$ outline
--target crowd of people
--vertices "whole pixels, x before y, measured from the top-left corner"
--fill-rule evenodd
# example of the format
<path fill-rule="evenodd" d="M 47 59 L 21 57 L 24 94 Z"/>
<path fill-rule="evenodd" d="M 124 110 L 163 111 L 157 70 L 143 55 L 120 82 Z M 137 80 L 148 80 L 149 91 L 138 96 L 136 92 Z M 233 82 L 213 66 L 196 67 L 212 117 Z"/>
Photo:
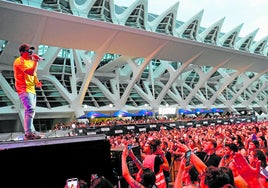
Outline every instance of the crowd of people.
<path fill-rule="evenodd" d="M 129 187 L 162 188 L 193 188 L 198 187 L 219 188 L 224 187 L 235 188 L 268 187 L 268 148 L 267 144 L 268 136 L 268 122 L 265 118 L 263 121 L 251 122 L 243 122 L 235 124 L 222 124 L 202 126 L 196 127 L 192 126 L 181 128 L 166 129 L 164 125 L 159 131 L 142 132 L 138 133 L 132 132 L 125 134 L 107 136 L 110 142 L 111 148 L 124 148 L 122 155 L 122 175 Z M 138 169 L 137 173 L 130 172 L 127 157 L 131 158 L 132 162 Z M 90 126 L 97 126 L 90 124 L 71 122 L 70 128 Z M 178 121 L 178 119 L 154 119 L 153 123 Z M 137 123 L 133 120 L 129 120 L 125 121 L 116 119 L 118 125 Z M 136 147 L 140 148 L 140 157 L 135 156 L 134 152 L 130 148 Z M 148 120 L 140 119 L 138 123 L 152 121 L 152 118 Z M 196 118 L 180 119 L 184 121 L 196 120 Z M 204 118 L 200 116 L 199 120 Z"/>
<path fill-rule="evenodd" d="M 212 125 L 196 127 L 194 126 L 182 128 L 167 129 L 163 126 L 159 131 L 142 132 L 138 133 L 132 132 L 125 134 L 107 136 L 110 142 L 111 148 L 124 148 L 122 154 L 122 175 L 129 187 L 162 188 L 168 188 L 172 187 L 177 188 L 184 187 L 182 188 L 202 187 L 215 188 L 226 187 L 235 188 L 268 187 L 268 149 L 267 145 L 268 135 L 268 122 L 265 118 L 264 121 L 250 122 L 243 122 L 236 124 Z M 138 172 L 134 173 L 129 170 L 128 157 L 131 158 L 132 162 L 137 168 Z M 130 148 L 139 147 L 140 155 L 139 159 Z M 72 123 L 70 127 L 73 128 L 82 123 Z"/>
<path fill-rule="evenodd" d="M 123 176 L 131 187 L 171 187 L 170 174 L 164 172 L 169 172 L 173 164 L 171 158 L 178 161 L 179 167 L 173 183 L 173 188 L 188 187 L 207 187 L 211 188 L 230 187 L 242 188 L 259 187 L 268 187 L 268 175 L 267 171 L 268 153 L 267 143 L 268 135 L 267 127 L 268 122 L 264 121 L 262 122 L 245 122 L 234 125 L 219 125 L 213 126 L 191 127 L 180 129 L 174 129 L 170 130 L 162 129 L 160 131 L 139 133 L 130 133 L 125 135 L 111 136 L 109 138 L 112 147 L 124 146 L 124 150 L 122 156 L 122 168 Z M 126 156 L 130 156 L 140 171 L 134 175 L 129 172 L 126 160 Z M 140 160 L 128 149 L 128 145 L 140 147 L 141 154 L 142 158 Z M 185 153 L 190 151 L 190 163 L 186 165 L 186 158 Z M 146 184 L 142 178 L 147 177 Z M 156 178 L 151 178 L 153 173 Z M 142 175 L 146 172 L 147 175 Z"/>
<path fill-rule="evenodd" d="M 68 123 L 60 122 L 59 122 L 55 124 L 53 129 L 58 130 L 63 130 L 75 128 L 88 128 L 108 126 L 121 125 L 134 125 L 138 124 L 155 123 L 175 122 L 176 121 L 186 121 L 195 120 L 198 118 L 176 118 L 156 117 L 158 118 L 153 117 L 139 118 L 136 119 L 132 118 L 130 119 L 126 117 L 122 117 L 120 118 L 101 118 L 103 119 L 92 121 L 94 120 L 88 121 L 73 121 Z"/>

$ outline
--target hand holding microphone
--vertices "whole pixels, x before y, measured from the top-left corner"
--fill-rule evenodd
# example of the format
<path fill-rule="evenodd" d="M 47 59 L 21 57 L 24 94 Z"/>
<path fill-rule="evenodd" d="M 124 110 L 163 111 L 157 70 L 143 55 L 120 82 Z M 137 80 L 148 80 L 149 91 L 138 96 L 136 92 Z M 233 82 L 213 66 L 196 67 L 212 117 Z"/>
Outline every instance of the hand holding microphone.
<path fill-rule="evenodd" d="M 41 88 L 42 88 L 42 82 L 40 80 L 37 84 L 36 82 L 36 87 Z"/>
<path fill-rule="evenodd" d="M 33 59 L 36 61 L 41 60 L 46 60 L 44 58 L 39 56 L 36 54 L 32 54 Z"/>

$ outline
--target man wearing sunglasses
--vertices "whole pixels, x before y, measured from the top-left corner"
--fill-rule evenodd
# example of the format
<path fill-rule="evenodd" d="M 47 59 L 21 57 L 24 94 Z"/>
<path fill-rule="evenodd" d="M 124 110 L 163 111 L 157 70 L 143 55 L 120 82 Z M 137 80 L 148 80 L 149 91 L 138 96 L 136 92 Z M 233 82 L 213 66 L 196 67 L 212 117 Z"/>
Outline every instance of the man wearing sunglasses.
<path fill-rule="evenodd" d="M 24 107 L 25 112 L 24 115 L 24 126 L 23 124 L 25 135 L 25 140 L 41 139 L 40 135 L 35 135 L 35 129 L 33 124 L 33 120 L 35 115 L 36 99 L 36 94 L 35 87 L 42 88 L 42 82 L 40 82 L 37 76 L 38 60 L 40 60 L 40 57 L 34 53 L 34 47 L 32 47 L 28 44 L 23 44 L 19 46 L 19 50 L 20 56 L 16 58 L 13 64 L 15 83 L 16 92 L 17 92 Z"/>

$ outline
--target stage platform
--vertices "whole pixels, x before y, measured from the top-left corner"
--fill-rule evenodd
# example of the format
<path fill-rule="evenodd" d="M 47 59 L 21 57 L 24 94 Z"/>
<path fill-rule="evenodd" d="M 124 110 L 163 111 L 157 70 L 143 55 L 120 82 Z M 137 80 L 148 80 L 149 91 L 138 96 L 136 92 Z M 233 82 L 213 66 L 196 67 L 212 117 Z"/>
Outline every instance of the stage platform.
<path fill-rule="evenodd" d="M 66 137 L 73 136 L 73 130 L 71 129 L 67 129 L 69 130 L 53 130 L 46 132 L 37 132 L 37 134 L 41 136 L 43 138 L 53 138 Z M 24 133 L 22 132 L 8 132 L 4 133 L 0 133 L 0 142 L 7 141 L 19 141 L 24 139 Z"/>
<path fill-rule="evenodd" d="M 105 135 L 101 135 L 80 136 L 74 136 L 56 137 L 44 138 L 33 140 L 14 140 L 4 141 L 0 142 L 0 150 L 16 148 L 28 147 L 39 146 L 43 146 L 59 144 L 73 143 L 82 142 L 89 142 L 93 141 L 104 140 L 106 139 L 106 135 Z"/>
<path fill-rule="evenodd" d="M 0 142 L 0 161 L 2 161 L 1 170 L 1 180 L 6 182 L 8 187 L 36 187 L 40 188 L 47 187 L 63 188 L 67 179 L 70 178 L 77 178 L 85 180 L 89 183 L 90 181 L 91 174 L 97 174 L 101 176 L 104 176 L 113 181 L 113 174 L 110 154 L 110 145 L 109 140 L 106 139 L 106 135 L 101 134 L 99 135 L 77 136 L 71 136 L 44 138 L 36 140 L 30 140 L 26 141 L 22 140 L 12 140 Z"/>

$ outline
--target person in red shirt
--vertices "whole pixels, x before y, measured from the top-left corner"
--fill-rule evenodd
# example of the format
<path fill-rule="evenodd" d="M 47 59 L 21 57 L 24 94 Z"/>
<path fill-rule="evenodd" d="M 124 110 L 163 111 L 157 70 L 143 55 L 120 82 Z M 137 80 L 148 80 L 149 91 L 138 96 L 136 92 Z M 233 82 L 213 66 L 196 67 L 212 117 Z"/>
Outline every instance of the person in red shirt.
<path fill-rule="evenodd" d="M 35 134 L 35 129 L 33 124 L 33 120 L 35 115 L 36 99 L 36 95 L 35 86 L 42 88 L 42 82 L 40 82 L 37 76 L 38 60 L 40 60 L 40 57 L 34 53 L 34 47 L 32 47 L 28 44 L 23 44 L 19 46 L 19 50 L 20 56 L 15 59 L 13 65 L 16 92 L 17 92 L 22 103 L 25 111 L 24 116 L 24 126 L 23 124 L 25 135 L 25 140 L 29 140 L 42 138 L 40 136 Z"/>

